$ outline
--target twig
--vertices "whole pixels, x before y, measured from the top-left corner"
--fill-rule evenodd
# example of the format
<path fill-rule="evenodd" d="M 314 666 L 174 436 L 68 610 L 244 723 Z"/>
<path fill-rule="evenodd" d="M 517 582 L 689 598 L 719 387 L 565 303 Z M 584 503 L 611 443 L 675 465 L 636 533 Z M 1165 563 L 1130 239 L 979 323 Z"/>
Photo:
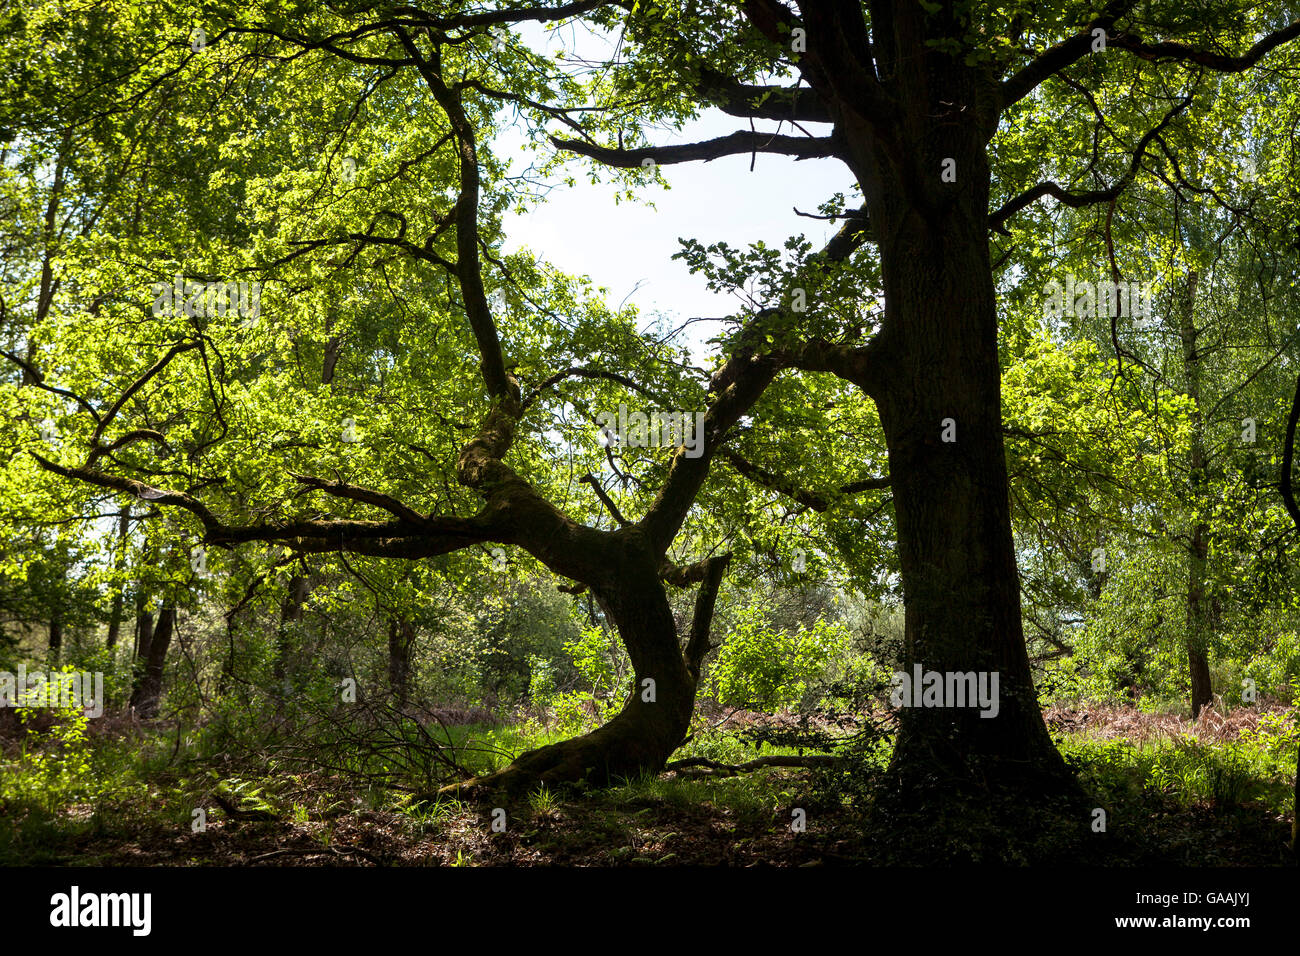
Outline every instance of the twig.
<path fill-rule="evenodd" d="M 354 846 L 331 846 L 316 848 L 282 848 L 252 857 L 250 861 L 254 862 L 282 855 L 324 855 L 328 853 L 332 853 L 337 856 L 343 856 L 350 853 L 355 854 L 367 860 L 377 866 L 385 865 L 382 861 L 366 851 Z"/>

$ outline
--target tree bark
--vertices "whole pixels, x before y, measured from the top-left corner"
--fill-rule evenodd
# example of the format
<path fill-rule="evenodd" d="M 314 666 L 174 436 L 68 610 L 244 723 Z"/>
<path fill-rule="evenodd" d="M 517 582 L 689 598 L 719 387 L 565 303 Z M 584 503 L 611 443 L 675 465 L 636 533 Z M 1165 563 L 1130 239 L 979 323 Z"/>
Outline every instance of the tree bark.
<path fill-rule="evenodd" d="M 341 354 L 342 340 L 337 336 L 332 336 L 326 343 L 323 357 L 321 381 L 323 385 L 332 386 L 338 361 Z"/>
<path fill-rule="evenodd" d="M 133 659 L 138 662 L 147 659 L 154 634 L 154 622 L 152 613 L 145 606 L 146 596 L 142 593 L 137 595 L 136 632 L 136 640 Z"/>
<path fill-rule="evenodd" d="M 1196 719 L 1203 708 L 1212 702 L 1213 695 L 1207 648 L 1211 630 L 1212 617 L 1205 594 L 1208 562 L 1208 525 L 1199 521 L 1194 527 L 1189 552 L 1189 580 L 1187 594 L 1187 651 L 1189 667 L 1192 718 Z"/>
<path fill-rule="evenodd" d="M 700 660 L 707 651 L 707 632 L 722 566 L 700 589 L 691 635 L 684 651 L 663 583 L 658 579 L 658 562 L 647 549 L 630 540 L 620 559 L 610 560 L 605 583 L 593 591 L 621 636 L 636 674 L 622 710 L 606 724 L 588 734 L 522 754 L 502 771 L 444 788 L 463 797 L 487 794 L 515 794 L 544 785 L 553 786 L 582 782 L 596 787 L 650 773 L 659 773 L 686 736 L 694 707 Z"/>
<path fill-rule="evenodd" d="M 1206 593 L 1208 573 L 1208 546 L 1209 524 L 1193 516 L 1188 551 L 1188 582 L 1186 594 L 1186 648 L 1189 667 L 1191 716 L 1195 719 L 1206 705 L 1212 702 L 1213 694 L 1208 659 L 1208 646 L 1212 630 L 1212 617 Z M 1203 505 L 1206 482 L 1207 451 L 1205 446 L 1203 417 L 1201 413 L 1202 371 L 1201 355 L 1198 349 L 1194 307 L 1199 281 L 1198 271 L 1190 270 L 1186 279 L 1179 316 L 1179 332 L 1185 380 L 1185 392 L 1193 403 L 1191 422 L 1192 431 L 1188 459 L 1189 481 L 1188 502 L 1197 513 Z"/>
<path fill-rule="evenodd" d="M 998 715 L 984 718 L 977 708 L 907 707 L 901 711 L 893 768 L 908 777 L 937 770 L 945 776 L 970 776 L 973 764 L 997 761 L 1006 769 L 1064 775 L 1064 765 L 1052 745 L 1037 702 L 1022 627 L 1019 584 L 1011 527 L 1007 471 L 1001 428 L 1000 374 L 996 341 L 997 317 L 982 217 L 968 215 L 937 224 L 913 223 L 884 254 L 887 304 L 900 332 L 892 383 L 876 397 L 889 451 L 905 609 L 905 671 L 997 672 L 999 683 Z"/>
<path fill-rule="evenodd" d="M 295 574 L 291 578 L 281 605 L 280 621 L 277 633 L 277 643 L 275 661 L 273 667 L 273 676 L 278 681 L 283 681 L 287 673 L 292 641 L 293 625 L 302 620 L 308 595 L 308 582 L 305 576 Z"/>
<path fill-rule="evenodd" d="M 905 672 L 990 672 L 999 675 L 997 716 L 983 716 L 977 707 L 902 707 L 891 771 L 907 785 L 938 781 L 997 781 L 1010 787 L 1026 784 L 1038 793 L 1077 791 L 1072 777 L 1050 739 L 1038 702 L 1023 634 L 1018 571 L 1012 535 L 1008 476 L 1002 432 L 997 304 L 988 249 L 989 168 L 986 145 L 997 123 L 978 91 L 979 78 L 953 57 L 927 57 L 931 88 L 943 91 L 943 103 L 926 101 L 922 84 L 899 107 L 912 121 L 883 137 L 845 110 L 841 123 L 878 242 L 887 316 L 879 338 L 884 362 L 863 388 L 876 401 L 888 448 L 905 610 Z"/>
<path fill-rule="evenodd" d="M 106 641 L 106 647 L 110 650 L 114 649 L 119 639 L 124 609 L 124 597 L 121 585 L 121 576 L 125 567 L 131 511 L 130 505 L 123 507 L 119 514 L 118 552 L 115 558 L 115 569 L 117 573 L 119 586 L 112 599 Z"/>
<path fill-rule="evenodd" d="M 124 597 L 120 591 L 113 596 L 110 608 L 110 614 L 106 638 L 106 649 L 114 650 L 119 639 L 124 609 Z"/>
<path fill-rule="evenodd" d="M 157 715 L 162 691 L 163 674 L 166 657 L 174 631 L 176 616 L 175 605 L 165 604 L 160 611 L 156 627 L 149 642 L 144 667 L 134 687 L 130 700 L 130 704 L 139 717 L 150 718 Z"/>
<path fill-rule="evenodd" d="M 410 657 L 415 638 L 415 630 L 408 618 L 395 616 L 389 619 L 388 643 L 389 663 L 389 680 L 391 693 L 399 703 L 405 703 L 408 697 L 409 687 Z"/>
<path fill-rule="evenodd" d="M 51 613 L 48 628 L 48 658 L 51 664 L 58 664 L 60 660 L 63 642 L 63 631 L 62 610 L 56 607 Z"/>
<path fill-rule="evenodd" d="M 1295 443 L 1297 427 L 1300 422 L 1300 378 L 1298 376 L 1288 419 L 1283 451 L 1279 488 L 1285 507 L 1297 530 L 1300 530 L 1300 508 L 1295 499 L 1293 487 L 1293 471 L 1295 452 Z M 1293 802 L 1293 819 L 1291 849 L 1293 853 L 1300 852 L 1300 746 L 1298 746 Z"/>

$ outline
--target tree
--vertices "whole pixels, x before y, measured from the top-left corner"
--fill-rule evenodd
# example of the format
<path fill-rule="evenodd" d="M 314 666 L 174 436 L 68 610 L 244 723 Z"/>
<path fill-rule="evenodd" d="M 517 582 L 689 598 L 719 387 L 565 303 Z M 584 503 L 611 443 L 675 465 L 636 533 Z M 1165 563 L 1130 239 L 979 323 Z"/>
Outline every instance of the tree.
<path fill-rule="evenodd" d="M 616 150 L 585 140 L 556 140 L 563 147 L 617 166 L 676 162 L 750 150 L 838 156 L 853 171 L 866 202 L 849 220 L 875 243 L 886 307 L 879 329 L 865 345 L 837 344 L 811 369 L 832 371 L 874 399 L 886 439 L 907 614 L 907 664 L 939 671 L 999 671 L 1004 705 L 997 720 L 982 720 L 975 712 L 920 708 L 903 712 L 894 767 L 966 777 L 970 761 L 992 760 L 1005 778 L 1024 773 L 1060 783 L 1065 775 L 1037 708 L 1022 631 L 999 398 L 998 311 L 989 252 L 989 229 L 1003 232 L 1019 211 L 1047 196 L 1074 208 L 1114 203 L 1142 169 L 1146 152 L 1191 100 L 1162 91 L 1202 71 L 1241 72 L 1300 34 L 1300 21 L 1268 31 L 1240 56 L 1214 52 L 1198 43 L 1238 33 L 1245 8 L 1229 3 L 1197 24 L 1161 5 L 1111 2 L 1091 22 L 1079 23 L 1082 8 L 1060 7 L 1047 17 L 1023 7 L 1005 14 L 957 4 L 801 3 L 798 14 L 775 0 L 750 0 L 736 29 L 751 41 L 756 33 L 769 42 L 761 65 L 773 70 L 789 62 L 809 88 L 748 87 L 738 82 L 735 59 L 719 70 L 691 36 L 715 35 L 682 8 L 656 4 L 642 13 L 632 60 L 656 81 L 663 72 L 695 77 L 729 113 L 799 122 L 832 121 L 832 136 L 789 141 L 775 135 L 757 142 L 743 134 L 689 146 Z M 1015 194 L 1013 177 L 995 182 L 990 146 L 1005 118 L 1025 114 L 1032 91 L 1053 77 L 1078 86 L 1080 98 L 1123 77 L 1166 110 L 1129 147 L 1127 161 L 1107 187 L 1073 192 L 1048 179 Z M 1091 69 L 1083 84 L 1069 75 L 1075 64 L 1102 53 L 1123 63 Z M 1149 28 L 1179 39 L 1150 42 L 1141 35 Z M 994 186 L 1007 200 L 991 209 Z M 657 73 L 647 63 L 670 65 Z"/>
<path fill-rule="evenodd" d="M 1288 418 L 1283 448 L 1283 456 L 1279 488 L 1285 507 L 1297 530 L 1300 531 L 1300 509 L 1294 497 L 1293 468 L 1295 457 L 1296 424 L 1300 423 L 1300 378 L 1298 378 Z M 1293 810 L 1293 819 L 1291 848 L 1294 853 L 1300 848 L 1300 751 L 1298 751 Z"/>
<path fill-rule="evenodd" d="M 130 705 L 140 717 L 151 718 L 157 715 L 162 694 L 163 673 L 167 654 L 175 630 L 177 611 L 175 604 L 164 603 L 159 612 L 156 624 L 151 628 L 146 642 L 142 631 L 142 648 L 143 666 L 139 669 L 130 700 Z"/>
<path fill-rule="evenodd" d="M 666 553 L 707 472 L 708 458 L 779 367 L 777 361 L 745 352 L 714 375 L 709 390 L 715 398 L 698 436 L 703 456 L 687 455 L 685 445 L 644 456 L 660 475 L 660 495 L 639 523 L 628 522 L 592 477 L 594 502 L 608 511 L 617 529 L 598 531 L 562 513 L 506 460 L 527 413 L 560 403 L 551 392 L 571 379 L 612 383 L 654 396 L 657 386 L 676 386 L 667 407 L 697 406 L 704 392 L 695 381 L 673 382 L 671 372 L 641 383 L 605 369 L 560 367 L 525 392 L 506 357 L 484 283 L 484 256 L 500 238 L 480 226 L 483 181 L 476 123 L 486 125 L 472 88 L 452 80 L 465 55 L 452 44 L 430 43 L 424 51 L 402 24 L 387 24 L 387 46 L 448 132 L 421 156 L 393 158 L 394 179 L 428 159 L 420 174 L 441 191 L 450 172 L 458 195 L 452 209 L 413 212 L 408 223 L 430 236 L 423 244 L 376 232 L 372 226 L 296 241 L 294 229 L 312 224 L 313 214 L 289 225 L 280 247 L 299 241 L 301 248 L 258 264 L 264 274 L 291 278 L 311 251 L 327 263 L 336 246 L 400 254 L 399 271 L 438 270 L 451 287 L 430 284 L 427 273 L 395 277 L 396 284 L 441 294 L 422 303 L 446 316 L 454 310 L 466 318 L 479 353 L 479 395 L 462 375 L 454 413 L 477 416 L 468 439 L 452 430 L 435 458 L 470 494 L 452 497 L 439 515 L 356 483 L 272 469 L 272 480 L 387 513 L 390 519 L 327 517 L 258 518 L 229 477 L 247 478 L 256 471 L 223 436 L 256 434 L 258 423 L 237 422 L 228 390 L 266 381 L 228 364 L 221 351 L 240 335 L 234 322 L 219 330 L 175 310 L 146 327 L 155 344 L 144 369 L 101 364 L 116 349 L 144 345 L 115 321 L 141 307 L 130 291 L 149 270 L 150 236 L 125 245 L 128 264 L 115 276 L 116 263 L 100 274 L 84 263 L 77 277 L 100 303 L 103 337 L 91 351 L 61 357 L 66 366 L 98 367 L 108 380 L 93 398 L 42 382 L 60 395 L 75 395 L 79 413 L 66 423 L 72 435 L 65 455 L 32 454 L 46 469 L 165 509 L 178 508 L 198 518 L 204 546 L 231 546 L 252 541 L 284 542 L 300 554 L 335 552 L 403 558 L 430 558 L 486 542 L 521 546 L 550 568 L 590 588 L 623 635 L 638 676 L 620 716 L 593 734 L 522 757 L 491 784 L 509 786 L 589 778 L 597 782 L 662 765 L 686 734 L 725 555 L 710 556 L 682 568 Z M 176 610 L 166 602 L 147 652 L 144 676 L 135 696 L 143 710 L 152 707 Z M 686 648 L 681 646 L 662 577 L 680 586 L 703 585 Z M 152 167 L 148 173 L 181 191 L 194 191 L 197 166 L 182 162 L 177 168 Z M 214 223 L 218 240 L 230 249 L 250 240 L 240 229 Z M 328 89 L 347 61 L 326 55 L 320 88 Z M 256 29 L 243 36 L 242 60 L 256 61 L 261 53 Z M 173 106 L 186 95 L 181 85 L 164 82 L 159 96 Z M 452 365 L 460 344 L 449 341 L 439 348 L 442 361 Z M 408 430 L 402 452 L 423 447 L 420 434 Z M 213 198 L 193 198 L 202 215 L 213 218 Z M 477 514 L 456 514 L 468 496 L 479 500 Z M 205 403 L 199 410 L 172 401 L 180 393 Z M 282 392 L 260 410 L 285 412 Z M 528 266 L 523 262 L 501 278 L 515 283 Z M 168 211 L 145 209 L 140 218 L 163 220 Z M 286 79 L 275 89 L 289 99 L 297 92 Z M 389 134 L 401 124 L 394 118 L 377 120 Z M 160 245 L 184 246 L 185 238 L 168 235 Z M 422 366 L 412 366 L 425 382 L 439 381 Z M 420 484 L 409 467 L 398 484 Z M 525 295 L 543 279 L 525 275 Z M 304 295 L 298 312 L 307 315 L 314 304 Z M 309 457 L 329 460 L 308 440 Z M 341 392 L 337 366 L 329 389 Z M 301 394 L 295 377 L 279 380 Z M 364 265 L 393 268 L 389 259 Z M 353 384 L 368 371 L 353 368 Z M 542 435 L 534 446 L 551 451 Z M 193 60 L 187 44 L 178 56 Z M 648 343 L 632 334 L 635 349 Z M 536 470 L 526 456 L 519 467 Z M 530 346 L 521 329 L 519 346 Z"/>
<path fill-rule="evenodd" d="M 355 138 L 392 142 L 375 157 L 365 182 L 303 216 L 252 184 L 247 191 L 276 208 L 269 242 L 225 228 L 225 262 L 321 295 L 327 269 L 364 263 L 394 271 L 401 296 L 436 315 L 462 314 L 478 357 L 478 395 L 459 383 L 455 411 L 475 420 L 454 458 L 458 488 L 432 509 L 402 499 L 421 492 L 398 479 L 390 492 L 318 473 L 283 475 L 308 491 L 387 513 L 387 519 L 305 516 L 248 520 L 201 480 L 178 492 L 141 478 L 140 443 L 167 451 L 157 429 L 127 426 L 128 402 L 165 372 L 210 395 L 207 431 L 190 426 L 190 461 L 208 454 L 226 400 L 205 380 L 217 347 L 195 323 L 174 321 L 148 370 L 114 380 L 117 398 L 81 401 L 88 452 L 78 461 L 37 460 L 57 474 L 190 513 L 212 546 L 279 540 L 304 553 L 338 551 L 419 560 L 488 543 L 518 546 L 547 568 L 590 589 L 626 644 L 636 675 L 623 711 L 593 734 L 524 755 L 489 786 L 611 777 L 660 768 L 686 734 L 727 554 L 698 551 L 685 566 L 669 558 L 721 451 L 779 374 L 831 374 L 873 400 L 889 453 L 889 476 L 860 475 L 856 486 L 890 487 L 905 601 L 907 664 L 942 672 L 995 671 L 1001 676 L 999 716 L 986 720 L 974 709 L 912 708 L 903 712 L 893 766 L 913 783 L 943 777 L 1033 782 L 1042 791 L 1071 786 L 1039 713 L 1023 633 L 1001 413 L 998 314 L 989 231 L 1009 236 L 1016 215 L 1046 196 L 1073 208 L 1116 202 L 1190 98 L 1167 92 L 1203 71 L 1242 72 L 1300 35 L 1300 22 L 1282 26 L 1243 2 L 1222 3 L 1212 15 L 1184 16 L 1176 4 L 1108 3 L 1095 18 L 1084 4 L 979 8 L 963 4 L 829 0 L 792 9 L 774 0 L 711 4 L 583 1 L 552 8 L 376 7 L 292 16 L 276 4 L 257 6 L 234 19 L 205 8 L 215 62 L 168 47 L 109 90 L 123 103 L 168 96 L 194 113 L 161 61 L 180 71 L 264 66 L 245 99 L 294 112 L 315 94 L 348 112 L 342 135 L 371 95 L 413 110 L 413 126 L 429 136 L 423 154 L 402 155 L 403 131 L 372 116 Z M 504 181 L 484 145 L 493 112 L 506 105 L 527 116 L 534 130 L 562 123 L 569 135 L 549 140 L 560 149 L 629 171 L 745 153 L 838 158 L 854 173 L 864 202 L 858 210 L 827 209 L 846 225 L 819 254 L 796 241 L 767 283 L 776 301 L 740 318 L 707 385 L 634 352 L 618 361 L 572 363 L 572 348 L 593 342 L 569 331 L 531 293 L 546 280 L 534 264 L 498 261 L 493 210 Z M 587 485 L 616 528 L 581 522 L 553 502 L 568 492 L 537 466 L 555 451 L 539 438 L 533 414 L 592 399 L 576 389 L 589 383 L 705 411 L 699 457 L 678 451 L 654 463 L 645 490 L 614 499 L 593 472 Z M 1080 96 L 1121 80 L 1144 106 L 1125 117 L 1125 156 L 1090 165 L 1111 184 L 1082 191 L 1030 180 L 992 149 L 1001 124 L 1033 115 L 1032 92 L 1054 79 L 1080 86 Z M 574 17 L 624 33 L 615 61 L 585 85 L 562 73 L 510 36 L 509 25 Z M 681 146 L 649 146 L 642 131 L 654 120 L 678 122 L 708 106 L 781 126 Z M 269 157 L 289 158 L 294 126 L 267 112 L 266 140 L 239 170 L 250 183 L 270 181 Z M 454 204 L 440 208 L 417 188 L 425 160 L 456 179 Z M 679 635 L 664 584 L 699 585 L 693 621 Z M 524 333 L 511 313 L 509 289 L 531 303 L 548 341 Z M 303 171 L 293 194 L 306 204 L 336 188 L 331 177 Z M 875 317 L 858 301 L 864 276 L 877 276 L 887 306 Z M 276 67 L 301 59 L 314 68 L 306 97 Z M 1244 29 L 1261 37 L 1241 54 L 1218 51 Z M 361 92 L 344 104 L 320 93 L 330 81 Z M 414 281 L 431 273 L 450 281 L 440 299 Z M 185 167 L 198 208 L 215 208 Z M 830 135 L 806 135 L 803 126 L 830 123 Z M 503 347 L 503 327 L 523 355 Z"/>
<path fill-rule="evenodd" d="M 1164 155 L 1149 167 L 1152 174 L 1128 189 L 1125 203 L 1100 206 L 1090 215 L 1074 215 L 1060 228 L 1040 217 L 1035 229 L 1052 240 L 1071 272 L 1086 276 L 1100 260 L 1112 278 L 1153 276 L 1151 309 L 1138 316 L 1100 308 L 1057 319 L 1061 335 L 1082 335 L 1113 354 L 1114 395 L 1123 396 L 1124 427 L 1159 468 L 1137 501 L 1119 508 L 1121 486 L 1137 478 L 1131 465 L 1112 473 L 1117 482 L 1094 500 L 1109 515 L 1104 543 L 1115 567 L 1139 555 L 1148 573 L 1159 563 L 1170 565 L 1164 573 L 1185 576 L 1181 609 L 1164 607 L 1151 630 L 1180 642 L 1183 659 L 1169 676 L 1189 687 L 1193 716 L 1211 700 L 1211 662 L 1230 640 L 1234 584 L 1223 572 L 1245 553 L 1269 546 L 1255 535 L 1268 466 L 1258 459 L 1256 430 L 1269 430 L 1268 412 L 1281 388 L 1275 366 L 1297 337 L 1284 317 L 1291 299 L 1287 213 L 1293 173 L 1273 126 L 1276 115 L 1291 115 L 1294 100 L 1284 80 L 1270 71 L 1253 74 L 1197 76 L 1188 93 L 1196 108 L 1182 113 L 1152 144 Z M 1077 90 L 1065 84 L 1043 92 L 1042 107 L 1057 112 L 1071 109 Z M 1121 104 L 1103 89 L 1088 103 L 1096 122 L 1108 122 Z M 1105 600 L 1116 607 L 1151 608 L 1151 579 L 1134 602 Z M 1133 628 L 1106 637 L 1131 642 Z M 1016 145 L 1032 150 L 1034 141 L 1026 134 Z"/>

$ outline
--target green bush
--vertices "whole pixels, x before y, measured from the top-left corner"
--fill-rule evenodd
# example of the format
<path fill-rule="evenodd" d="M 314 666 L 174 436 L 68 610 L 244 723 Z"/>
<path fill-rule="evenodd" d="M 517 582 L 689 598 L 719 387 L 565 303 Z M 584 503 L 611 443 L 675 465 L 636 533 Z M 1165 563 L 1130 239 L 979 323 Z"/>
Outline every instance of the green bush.
<path fill-rule="evenodd" d="M 763 608 L 751 607 L 739 611 L 735 624 L 725 640 L 712 673 L 715 697 L 722 705 L 759 710 L 774 710 L 795 705 L 803 700 L 809 687 L 822 673 L 831 659 L 842 654 L 849 643 L 850 635 L 844 626 L 820 621 L 791 633 L 769 627 Z"/>

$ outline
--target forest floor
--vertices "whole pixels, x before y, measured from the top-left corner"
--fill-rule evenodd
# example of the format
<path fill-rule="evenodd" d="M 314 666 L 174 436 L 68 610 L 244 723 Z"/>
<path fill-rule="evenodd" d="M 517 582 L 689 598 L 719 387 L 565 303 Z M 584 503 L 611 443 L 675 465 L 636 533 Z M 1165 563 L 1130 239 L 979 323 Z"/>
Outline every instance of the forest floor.
<path fill-rule="evenodd" d="M 354 772 L 288 772 L 271 759 L 255 774 L 248 766 L 201 772 L 202 759 L 178 759 L 165 723 L 113 734 L 103 731 L 90 745 L 89 774 L 116 767 L 116 784 L 84 788 L 46 753 L 16 749 L 11 730 L 0 725 L 0 810 L 0 865 L 399 866 L 800 866 L 1003 863 L 1108 866 L 1271 866 L 1292 864 L 1288 798 L 1294 785 L 1295 735 L 1284 707 L 1275 705 L 1206 714 L 1196 724 L 1173 715 L 1142 714 L 1130 708 L 1054 709 L 1045 714 L 1061 748 L 1108 817 L 1104 834 L 1085 821 L 1029 816 L 1017 805 L 998 822 L 982 808 L 958 807 L 921 827 L 883 814 L 874 804 L 881 750 L 866 751 L 841 770 L 770 768 L 743 774 L 670 773 L 604 790 L 559 794 L 542 791 L 509 808 L 476 807 L 445 799 L 421 802 Z M 703 734 L 689 751 L 733 763 L 759 753 L 794 753 L 797 748 L 761 743 L 787 732 L 794 718 L 733 713 L 725 736 Z M 128 772 L 121 762 L 151 744 L 156 751 Z"/>

